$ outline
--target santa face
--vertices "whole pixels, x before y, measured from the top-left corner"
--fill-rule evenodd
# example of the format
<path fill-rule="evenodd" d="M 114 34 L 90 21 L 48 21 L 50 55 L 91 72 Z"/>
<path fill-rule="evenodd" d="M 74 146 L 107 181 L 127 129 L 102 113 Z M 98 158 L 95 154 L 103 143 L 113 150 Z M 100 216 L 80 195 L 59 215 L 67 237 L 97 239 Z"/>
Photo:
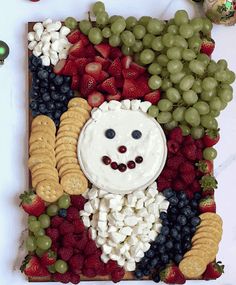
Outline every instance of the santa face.
<path fill-rule="evenodd" d="M 154 181 L 155 181 L 164 166 L 166 155 L 166 145 L 165 136 L 159 124 L 153 118 L 139 110 L 134 111 L 130 110 L 119 109 L 105 112 L 100 112 L 96 119 L 90 119 L 86 124 L 82 130 L 78 144 L 78 154 L 80 165 L 84 173 L 90 181 L 97 187 L 112 193 L 121 194 L 129 193 L 138 190 L 143 190 Z"/>

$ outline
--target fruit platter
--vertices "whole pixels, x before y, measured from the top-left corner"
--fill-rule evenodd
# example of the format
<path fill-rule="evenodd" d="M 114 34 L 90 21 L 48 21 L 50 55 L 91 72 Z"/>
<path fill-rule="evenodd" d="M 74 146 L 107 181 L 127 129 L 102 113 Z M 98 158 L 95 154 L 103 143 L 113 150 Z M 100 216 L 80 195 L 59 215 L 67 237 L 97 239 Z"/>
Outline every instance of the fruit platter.
<path fill-rule="evenodd" d="M 29 113 L 29 189 L 20 195 L 21 206 L 28 216 L 27 237 L 24 242 L 27 252 L 20 269 L 29 281 L 38 282 L 51 281 L 76 284 L 85 280 L 109 280 L 115 283 L 124 280 L 152 280 L 157 283 L 162 281 L 168 284 L 183 284 L 189 280 L 211 280 L 220 278 L 225 268 L 218 260 L 217 256 L 223 232 L 223 220 L 216 212 L 215 191 L 219 184 L 214 176 L 213 161 L 217 155 L 215 147 L 220 138 L 217 118 L 233 98 L 233 90 L 231 86 L 235 79 L 235 73 L 228 68 L 226 60 L 221 59 L 216 62 L 212 56 L 216 44 L 211 37 L 212 24 L 209 19 L 201 17 L 191 19 L 185 10 L 177 11 L 172 19 L 162 20 L 143 15 L 140 19 L 107 14 L 103 1 L 94 3 L 87 19 L 66 18 L 62 21 L 45 20 L 28 24 Z"/>

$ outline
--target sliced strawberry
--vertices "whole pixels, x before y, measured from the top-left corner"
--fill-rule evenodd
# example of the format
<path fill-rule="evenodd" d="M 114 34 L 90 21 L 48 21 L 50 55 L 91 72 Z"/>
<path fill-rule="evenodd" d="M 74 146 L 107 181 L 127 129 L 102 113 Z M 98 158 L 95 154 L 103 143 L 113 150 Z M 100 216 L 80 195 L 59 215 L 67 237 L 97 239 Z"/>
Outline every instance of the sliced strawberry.
<path fill-rule="evenodd" d="M 120 58 L 116 58 L 111 64 L 109 68 L 108 69 L 108 73 L 112 76 L 116 77 L 120 77 L 121 75 L 122 70 L 122 66 L 121 63 Z"/>
<path fill-rule="evenodd" d="M 85 50 L 84 45 L 82 41 L 83 40 L 80 40 L 70 48 L 69 53 L 71 55 L 78 58 L 78 57 L 82 57 L 84 56 L 84 52 Z"/>
<path fill-rule="evenodd" d="M 139 75 L 139 73 L 137 72 L 138 71 L 131 68 L 127 68 L 129 69 L 123 69 L 122 72 L 124 78 L 127 79 L 136 79 Z"/>
<path fill-rule="evenodd" d="M 71 88 L 73 90 L 78 90 L 79 86 L 79 76 L 76 74 L 75 73 L 72 77 Z"/>
<path fill-rule="evenodd" d="M 72 60 L 74 61 L 78 58 L 69 54 L 68 57 L 69 60 Z"/>
<path fill-rule="evenodd" d="M 108 77 L 109 79 L 109 75 L 106 71 L 102 70 L 101 71 L 99 75 L 98 81 L 101 82 L 105 81 Z"/>
<path fill-rule="evenodd" d="M 124 56 L 124 58 L 123 56 L 121 60 L 122 66 L 125 70 L 126 69 L 130 68 L 130 66 L 132 62 L 132 57 L 130 56 Z"/>
<path fill-rule="evenodd" d="M 92 63 L 88 63 L 85 68 L 85 72 L 90 75 L 94 77 L 96 81 L 97 79 L 98 81 L 100 74 L 100 73 L 102 69 L 102 65 L 100 63 L 94 62 L 90 62 Z"/>
<path fill-rule="evenodd" d="M 145 68 L 141 66 L 136 63 L 132 62 L 130 66 L 131 68 L 137 71 L 140 75 L 144 73 L 145 73 L 146 69 Z"/>
<path fill-rule="evenodd" d="M 126 99 L 136 99 L 142 97 L 144 94 L 142 90 L 140 88 L 136 81 L 132 79 L 125 79 L 123 89 L 122 97 Z"/>
<path fill-rule="evenodd" d="M 151 102 L 152 104 L 156 104 L 160 99 L 161 94 L 160 91 L 161 90 L 157 90 L 152 92 L 151 92 L 147 94 L 144 96 L 144 100 L 147 101 Z"/>
<path fill-rule="evenodd" d="M 117 58 L 122 56 L 122 53 L 120 49 L 116 47 L 112 47 L 111 49 L 109 58 L 113 60 Z"/>
<path fill-rule="evenodd" d="M 107 70 L 110 65 L 110 61 L 107 59 L 105 59 L 99 56 L 95 56 L 95 62 L 97 62 L 101 63 L 104 70 Z"/>
<path fill-rule="evenodd" d="M 92 93 L 88 96 L 88 102 L 91 107 L 99 107 L 105 100 L 105 98 L 103 94 L 99 92 L 96 91 Z"/>
<path fill-rule="evenodd" d="M 66 64 L 63 71 L 63 75 L 71 75 L 71 76 L 75 74 L 77 74 L 77 68 L 75 62 L 71 60 L 67 60 Z"/>
<path fill-rule="evenodd" d="M 123 77 L 119 77 L 115 79 L 116 84 L 115 82 L 115 84 L 117 88 L 123 88 L 124 82 L 124 78 Z"/>
<path fill-rule="evenodd" d="M 109 101 L 113 100 L 120 101 L 122 97 L 119 91 L 117 94 L 113 95 L 107 95 L 106 100 Z"/>
<path fill-rule="evenodd" d="M 55 73 L 59 75 L 63 74 L 64 68 L 66 64 L 67 61 L 64 59 L 61 60 L 55 65 L 53 70 L 54 72 Z"/>
<path fill-rule="evenodd" d="M 77 43 L 80 39 L 81 34 L 79 30 L 76 30 L 72 32 L 67 36 L 68 41 L 72 44 L 73 44 Z"/>
<path fill-rule="evenodd" d="M 87 96 L 95 90 L 96 86 L 96 80 L 91 76 L 87 74 L 84 74 L 81 81 L 80 86 L 80 91 L 83 96 Z"/>
<path fill-rule="evenodd" d="M 143 94 L 144 95 L 151 92 L 151 90 L 148 85 L 148 75 L 144 74 L 142 75 L 138 78 L 135 80 L 137 85 L 138 85 L 138 87 L 142 90 Z"/>
<path fill-rule="evenodd" d="M 94 46 L 90 44 L 86 46 L 85 53 L 85 57 L 90 58 L 94 58 L 96 55 L 96 51 L 94 47 L 92 47 Z"/>
<path fill-rule="evenodd" d="M 75 60 L 75 65 L 76 63 L 77 70 L 80 75 L 83 75 L 85 71 L 85 67 L 89 62 L 89 60 L 88 59 L 83 57 L 84 58 L 79 58 Z"/>
<path fill-rule="evenodd" d="M 108 58 L 110 54 L 111 48 L 111 46 L 109 44 L 105 43 L 100 43 L 102 44 L 95 45 L 95 49 L 101 54 L 103 58 Z"/>
<path fill-rule="evenodd" d="M 80 39 L 85 47 L 86 46 L 90 43 L 89 42 L 88 37 L 85 35 L 81 33 L 80 38 Z"/>
<path fill-rule="evenodd" d="M 115 85 L 115 78 L 113 77 L 111 77 L 107 79 L 101 84 L 101 88 L 102 90 L 107 92 L 108 93 L 113 95 L 117 93 L 117 89 Z"/>

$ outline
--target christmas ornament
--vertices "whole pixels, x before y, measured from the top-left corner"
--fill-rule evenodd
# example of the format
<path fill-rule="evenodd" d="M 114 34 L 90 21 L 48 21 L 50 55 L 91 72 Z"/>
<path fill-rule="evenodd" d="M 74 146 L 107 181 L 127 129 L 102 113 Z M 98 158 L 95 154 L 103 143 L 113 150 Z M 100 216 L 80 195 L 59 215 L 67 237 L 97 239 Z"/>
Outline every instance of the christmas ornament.
<path fill-rule="evenodd" d="M 8 57 L 9 53 L 9 48 L 7 44 L 5 42 L 1 41 L 0 42 L 0 65 L 4 64 L 4 60 Z"/>

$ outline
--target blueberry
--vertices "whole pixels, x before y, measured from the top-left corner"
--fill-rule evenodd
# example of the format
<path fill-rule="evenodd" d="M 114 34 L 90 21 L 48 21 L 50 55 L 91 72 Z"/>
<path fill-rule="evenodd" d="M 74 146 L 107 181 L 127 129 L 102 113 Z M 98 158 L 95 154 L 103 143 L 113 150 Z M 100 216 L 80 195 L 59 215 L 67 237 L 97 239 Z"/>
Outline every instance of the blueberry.
<path fill-rule="evenodd" d="M 163 226 L 168 225 L 166 226 L 170 225 L 170 221 L 169 223 L 168 219 L 166 219 L 162 221 L 162 224 Z"/>
<path fill-rule="evenodd" d="M 31 110 L 37 110 L 38 109 L 38 105 L 36 101 L 32 101 L 29 106 L 30 106 Z"/>
<path fill-rule="evenodd" d="M 150 261 L 152 262 L 150 263 L 152 268 L 155 268 L 159 261 L 158 258 L 154 257 L 156 258 L 154 258 Z"/>
<path fill-rule="evenodd" d="M 170 235 L 174 238 L 176 238 L 178 235 L 178 231 L 174 228 L 170 230 Z"/>
<path fill-rule="evenodd" d="M 142 132 L 138 130 L 133 130 L 135 131 L 132 131 L 131 135 L 133 139 L 137 139 L 136 140 L 141 138 L 142 136 Z"/>
<path fill-rule="evenodd" d="M 169 227 L 167 226 L 162 226 L 161 230 L 161 234 L 164 234 L 162 235 L 167 236 L 169 233 Z"/>
<path fill-rule="evenodd" d="M 150 249 L 151 250 L 149 250 L 144 254 L 149 258 L 150 258 L 154 257 L 155 253 L 154 251 Z"/>
<path fill-rule="evenodd" d="M 61 110 L 63 114 L 65 111 L 67 111 L 67 107 L 66 106 L 62 106 Z"/>
<path fill-rule="evenodd" d="M 53 83 L 57 86 L 58 86 L 62 85 L 63 81 L 63 77 L 59 75 L 56 75 L 53 80 Z"/>
<path fill-rule="evenodd" d="M 175 223 L 176 221 L 176 214 L 169 213 L 169 218 L 171 222 Z"/>
<path fill-rule="evenodd" d="M 183 208 L 185 205 L 185 200 L 180 200 L 177 206 L 179 207 L 177 208 Z"/>
<path fill-rule="evenodd" d="M 190 200 L 190 206 L 195 209 L 199 208 L 198 207 L 198 202 L 196 200 L 192 200 L 191 202 Z"/>
<path fill-rule="evenodd" d="M 169 262 L 169 258 L 168 254 L 165 254 L 161 255 L 161 261 L 165 264 L 167 264 Z"/>
<path fill-rule="evenodd" d="M 113 139 L 114 138 L 116 134 L 114 130 L 112 129 L 107 129 L 105 132 L 105 136 L 109 139 Z"/>
<path fill-rule="evenodd" d="M 51 66 L 44 66 L 44 69 L 48 71 L 50 74 L 52 71 L 52 70 Z"/>
<path fill-rule="evenodd" d="M 175 263 L 178 264 L 179 264 L 182 259 L 183 259 L 183 256 L 180 254 L 176 254 L 174 258 Z"/>
<path fill-rule="evenodd" d="M 46 102 L 50 101 L 51 97 L 50 99 L 50 94 L 47 92 L 45 92 L 42 96 L 43 101 Z"/>
<path fill-rule="evenodd" d="M 186 227 L 185 225 L 182 229 L 182 234 L 185 235 L 189 235 L 191 231 L 190 232 L 190 227 L 186 225 Z"/>
<path fill-rule="evenodd" d="M 181 209 L 181 213 L 187 217 L 190 217 L 188 216 L 192 215 L 192 210 L 190 206 L 186 206 L 185 208 Z"/>
<path fill-rule="evenodd" d="M 191 220 L 191 225 L 194 226 L 198 226 L 200 224 L 201 220 L 199 217 L 193 217 Z"/>
<path fill-rule="evenodd" d="M 40 83 L 40 87 L 48 89 L 48 81 L 41 81 Z"/>
<path fill-rule="evenodd" d="M 56 76 L 56 74 L 54 73 L 50 73 L 49 78 L 51 80 L 53 80 Z"/>
<path fill-rule="evenodd" d="M 173 242 L 170 240 L 166 242 L 165 246 L 167 250 L 169 250 L 173 248 Z"/>
<path fill-rule="evenodd" d="M 164 245 L 159 245 L 158 248 L 158 253 L 162 254 L 166 252 L 166 249 Z"/>
<path fill-rule="evenodd" d="M 147 268 L 146 267 L 143 271 L 144 276 L 149 276 L 150 274 L 150 270 Z"/>
<path fill-rule="evenodd" d="M 161 212 L 160 214 L 160 218 L 162 221 L 167 219 L 168 217 L 166 212 Z"/>
<path fill-rule="evenodd" d="M 182 250 L 181 243 L 174 243 L 174 248 L 177 252 L 181 252 Z"/>
<path fill-rule="evenodd" d="M 177 197 L 175 196 L 171 196 L 173 197 L 170 197 L 169 201 L 171 205 L 175 205 L 174 206 L 178 204 L 179 201 Z"/>
<path fill-rule="evenodd" d="M 38 85 L 33 85 L 32 89 L 33 91 L 37 91 L 38 92 L 40 88 Z"/>
<path fill-rule="evenodd" d="M 165 189 L 162 193 L 167 199 L 168 199 L 173 196 L 174 193 L 172 189 L 170 188 Z"/>
<path fill-rule="evenodd" d="M 63 76 L 64 82 L 66 83 L 70 83 L 71 81 L 71 77 L 69 76 Z"/>
<path fill-rule="evenodd" d="M 178 221 L 179 225 L 183 226 L 186 225 L 187 221 L 187 219 L 185 215 L 179 215 L 177 218 L 177 223 Z"/>
<path fill-rule="evenodd" d="M 152 278 L 155 283 L 159 283 L 161 279 L 160 278 L 159 274 L 157 274 L 153 275 L 153 278 Z"/>
<path fill-rule="evenodd" d="M 41 69 L 40 69 L 37 74 L 39 79 L 43 80 L 48 78 L 49 73 L 48 72 L 47 70 Z"/>
<path fill-rule="evenodd" d="M 141 270 L 136 270 L 134 273 L 134 274 L 137 279 L 141 279 L 143 276 L 143 274 Z"/>
<path fill-rule="evenodd" d="M 33 90 L 32 90 L 29 95 L 32 99 L 37 99 L 39 97 L 39 93 L 37 91 Z"/>
<path fill-rule="evenodd" d="M 156 239 L 157 240 L 155 240 L 157 244 L 164 244 L 166 240 L 165 236 L 163 234 L 159 234 Z"/>
<path fill-rule="evenodd" d="M 59 99 L 60 102 L 65 102 L 67 99 L 66 95 L 61 95 Z"/>
<path fill-rule="evenodd" d="M 47 109 L 51 111 L 55 110 L 55 104 L 51 101 L 50 100 L 47 104 Z"/>
<path fill-rule="evenodd" d="M 42 61 L 40 57 L 33 56 L 30 60 L 31 60 L 32 65 L 34 65 L 36 67 L 41 67 L 42 65 Z"/>
<path fill-rule="evenodd" d="M 179 232 L 178 234 L 175 238 L 175 240 L 180 241 L 181 241 L 181 234 Z"/>
<path fill-rule="evenodd" d="M 179 211 L 176 207 L 171 206 L 170 205 L 169 212 L 173 214 L 177 214 Z"/>
<path fill-rule="evenodd" d="M 39 108 L 38 108 L 40 112 L 40 113 L 45 114 L 47 112 L 47 108 L 45 104 L 44 103 L 40 103 L 42 104 L 39 104 Z"/>
<path fill-rule="evenodd" d="M 183 243 L 182 247 L 184 251 L 186 251 L 190 249 L 191 247 L 191 242 L 187 241 Z"/>
<path fill-rule="evenodd" d="M 58 215 L 61 217 L 65 218 L 67 215 L 67 210 L 65 209 L 61 209 L 58 211 Z"/>
<path fill-rule="evenodd" d="M 37 110 L 33 110 L 32 113 L 33 118 L 34 117 L 39 115 L 41 113 Z"/>
<path fill-rule="evenodd" d="M 74 97 L 74 93 L 71 89 L 67 94 L 68 99 L 70 99 Z"/>
<path fill-rule="evenodd" d="M 178 193 L 178 198 L 181 200 L 186 200 L 187 198 L 187 196 L 185 192 L 182 191 Z"/>
<path fill-rule="evenodd" d="M 60 96 L 57 92 L 53 91 L 52 93 L 51 91 L 51 98 L 56 101 L 58 101 L 60 97 Z"/>
<path fill-rule="evenodd" d="M 60 121 L 59 119 L 54 119 L 54 124 L 55 122 L 56 127 L 59 127 Z"/>
<path fill-rule="evenodd" d="M 60 109 L 64 106 L 62 102 L 55 102 L 55 107 L 56 109 Z"/>
<path fill-rule="evenodd" d="M 190 230 L 193 235 L 196 231 L 196 227 L 194 226 L 193 225 L 190 229 Z"/>
<path fill-rule="evenodd" d="M 60 91 L 63 93 L 66 93 L 70 91 L 70 87 L 68 85 L 64 84 L 60 87 Z"/>
<path fill-rule="evenodd" d="M 39 78 L 35 77 L 33 77 L 32 81 L 32 85 L 39 85 L 41 82 Z"/>
<path fill-rule="evenodd" d="M 179 233 L 181 230 L 181 226 L 179 225 L 175 225 L 174 227 Z"/>
<path fill-rule="evenodd" d="M 47 89 L 45 88 L 40 88 L 40 93 L 43 94 L 47 92 Z"/>
<path fill-rule="evenodd" d="M 50 84 L 50 86 L 49 86 L 51 91 L 55 91 L 56 89 L 55 85 L 54 84 Z"/>
<path fill-rule="evenodd" d="M 56 119 L 60 119 L 62 112 L 60 110 L 56 110 L 54 114 L 54 118 Z"/>
<path fill-rule="evenodd" d="M 194 194 L 194 199 L 196 200 L 200 200 L 201 198 L 201 193 L 197 192 L 195 193 Z"/>

